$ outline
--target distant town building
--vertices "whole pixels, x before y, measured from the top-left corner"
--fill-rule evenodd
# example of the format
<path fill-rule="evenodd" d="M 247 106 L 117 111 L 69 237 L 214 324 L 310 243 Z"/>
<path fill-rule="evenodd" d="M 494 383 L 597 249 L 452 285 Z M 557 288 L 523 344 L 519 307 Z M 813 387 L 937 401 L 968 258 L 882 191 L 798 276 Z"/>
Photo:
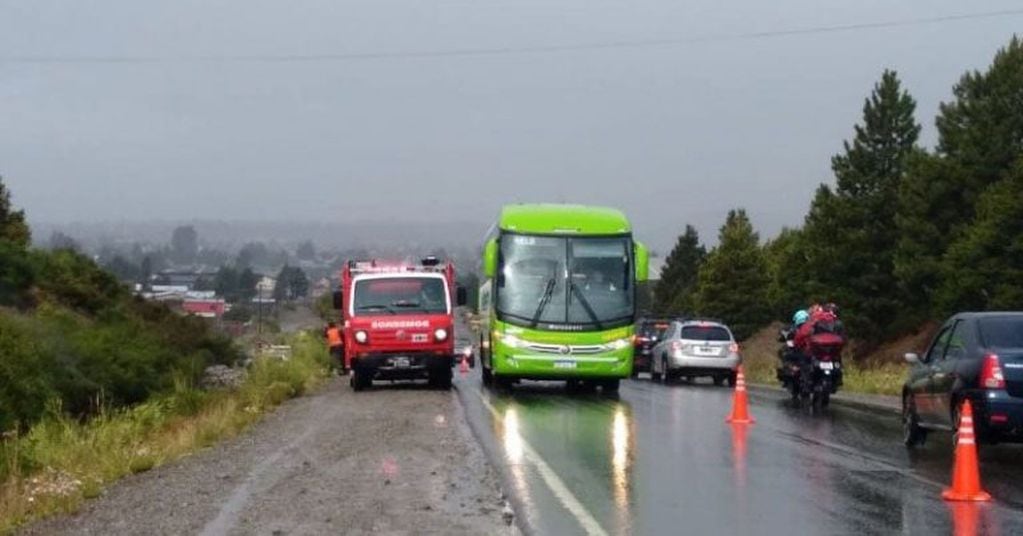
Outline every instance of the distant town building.
<path fill-rule="evenodd" d="M 218 319 L 222 317 L 226 311 L 226 302 L 222 299 L 187 299 L 182 302 L 181 308 L 183 312 L 187 314 L 205 318 L 211 318 Z"/>
<path fill-rule="evenodd" d="M 276 288 L 277 281 L 274 277 L 268 276 L 262 276 L 256 286 L 257 293 L 261 296 L 271 296 Z"/>

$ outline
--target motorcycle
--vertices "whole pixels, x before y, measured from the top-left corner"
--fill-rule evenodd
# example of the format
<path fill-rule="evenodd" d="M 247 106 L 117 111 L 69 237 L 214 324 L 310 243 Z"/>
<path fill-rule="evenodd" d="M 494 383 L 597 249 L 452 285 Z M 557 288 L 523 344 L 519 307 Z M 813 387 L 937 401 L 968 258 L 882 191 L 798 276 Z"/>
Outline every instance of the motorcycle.
<path fill-rule="evenodd" d="M 823 408 L 829 405 L 831 395 L 837 392 L 842 383 L 843 374 L 841 352 L 845 344 L 845 338 L 839 334 L 827 332 L 812 334 L 809 339 L 808 355 L 801 352 L 796 348 L 791 333 L 783 331 L 779 338 L 784 345 L 779 351 L 782 363 L 777 370 L 777 377 L 785 390 L 791 393 L 793 400 L 810 401 L 814 408 Z"/>

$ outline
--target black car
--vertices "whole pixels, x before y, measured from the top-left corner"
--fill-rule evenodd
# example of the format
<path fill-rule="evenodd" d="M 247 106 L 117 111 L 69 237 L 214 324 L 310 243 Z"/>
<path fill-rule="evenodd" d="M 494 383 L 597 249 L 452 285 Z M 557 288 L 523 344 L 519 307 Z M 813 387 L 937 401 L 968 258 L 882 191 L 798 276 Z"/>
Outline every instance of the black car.
<path fill-rule="evenodd" d="M 670 324 L 672 320 L 668 318 L 651 318 L 649 319 L 642 319 L 637 323 L 634 350 L 633 377 L 634 377 L 640 372 L 651 372 L 651 355 L 652 349 L 659 341 Z"/>
<path fill-rule="evenodd" d="M 960 404 L 968 398 L 972 403 L 977 437 L 982 443 L 1023 442 L 1023 312 L 988 312 L 984 313 L 960 313 L 947 320 L 924 355 L 906 354 L 906 360 L 913 365 L 903 388 L 903 420 L 907 447 L 922 444 L 931 430 L 945 430 L 954 432 L 958 429 Z"/>

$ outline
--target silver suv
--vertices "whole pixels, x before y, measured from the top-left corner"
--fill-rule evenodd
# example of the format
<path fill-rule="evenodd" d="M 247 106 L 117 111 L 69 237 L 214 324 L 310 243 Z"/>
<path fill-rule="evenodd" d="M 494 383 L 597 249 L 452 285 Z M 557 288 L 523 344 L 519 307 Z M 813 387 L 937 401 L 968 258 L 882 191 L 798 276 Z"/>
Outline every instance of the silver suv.
<path fill-rule="evenodd" d="M 737 367 L 741 361 L 739 348 L 729 328 L 722 323 L 706 320 L 686 320 L 672 322 L 661 341 L 652 350 L 651 376 L 656 382 L 662 379 L 669 381 L 678 378 L 690 380 L 695 377 L 710 376 L 716 385 L 722 385 L 726 380 L 731 387 L 735 385 Z"/>

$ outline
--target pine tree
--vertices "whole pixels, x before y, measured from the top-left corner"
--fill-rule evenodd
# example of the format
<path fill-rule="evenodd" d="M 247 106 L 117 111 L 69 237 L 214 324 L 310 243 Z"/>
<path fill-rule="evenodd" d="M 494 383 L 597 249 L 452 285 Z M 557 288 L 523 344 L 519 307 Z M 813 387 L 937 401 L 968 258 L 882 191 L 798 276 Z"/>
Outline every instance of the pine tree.
<path fill-rule="evenodd" d="M 937 296 L 938 310 L 947 313 L 959 310 L 1017 310 L 1023 303 L 1023 161 L 1010 175 L 985 191 L 978 203 L 976 221 L 958 240 L 951 245 L 943 260 L 944 279 Z"/>
<path fill-rule="evenodd" d="M 777 237 L 765 244 L 763 249 L 770 279 L 768 295 L 772 315 L 781 320 L 787 320 L 796 309 L 804 307 L 810 294 L 807 289 L 808 282 L 806 253 L 801 230 L 784 228 Z"/>
<path fill-rule="evenodd" d="M 737 338 L 744 339 L 769 321 L 771 314 L 768 299 L 769 278 L 766 261 L 759 243 L 759 239 L 743 209 L 730 211 L 724 225 L 720 230 L 718 246 L 712 250 L 699 270 L 698 281 L 695 296 L 695 306 L 699 314 L 720 319 L 728 323 Z"/>
<path fill-rule="evenodd" d="M 24 211 L 20 210 L 14 210 L 11 204 L 10 193 L 4 184 L 2 176 L 0 176 L 0 240 L 6 240 L 21 248 L 27 247 L 31 240 L 31 234 L 25 219 Z"/>
<path fill-rule="evenodd" d="M 655 297 L 655 310 L 660 313 L 683 313 L 692 311 L 692 293 L 695 287 L 699 268 L 706 256 L 706 248 L 700 244 L 698 233 L 695 228 L 687 224 L 684 233 L 679 236 L 675 246 L 666 259 L 654 291 Z"/>
<path fill-rule="evenodd" d="M 936 123 L 940 137 L 936 155 L 917 158 L 899 191 L 898 243 L 895 260 L 895 272 L 914 303 L 924 309 L 930 308 L 938 289 L 955 283 L 947 278 L 968 277 L 972 274 L 951 272 L 943 266 L 943 260 L 951 245 L 969 233 L 981 198 L 990 186 L 1004 179 L 1023 154 L 1023 42 L 1015 36 L 1007 47 L 999 51 L 986 72 L 971 72 L 964 75 L 953 90 L 955 101 L 942 104 Z M 942 300 L 950 307 L 947 289 Z"/>
<path fill-rule="evenodd" d="M 834 191 L 824 185 L 819 188 L 806 221 L 806 246 L 811 274 L 808 298 L 842 302 L 849 326 L 862 338 L 878 338 L 894 319 L 894 313 L 899 310 L 898 282 L 893 274 L 895 250 L 897 240 L 895 199 L 911 158 L 916 153 L 920 127 L 914 120 L 915 101 L 901 86 L 896 73 L 887 69 L 864 104 L 862 124 L 855 125 L 853 140 L 844 142 L 844 152 L 831 158 L 836 181 Z"/>

